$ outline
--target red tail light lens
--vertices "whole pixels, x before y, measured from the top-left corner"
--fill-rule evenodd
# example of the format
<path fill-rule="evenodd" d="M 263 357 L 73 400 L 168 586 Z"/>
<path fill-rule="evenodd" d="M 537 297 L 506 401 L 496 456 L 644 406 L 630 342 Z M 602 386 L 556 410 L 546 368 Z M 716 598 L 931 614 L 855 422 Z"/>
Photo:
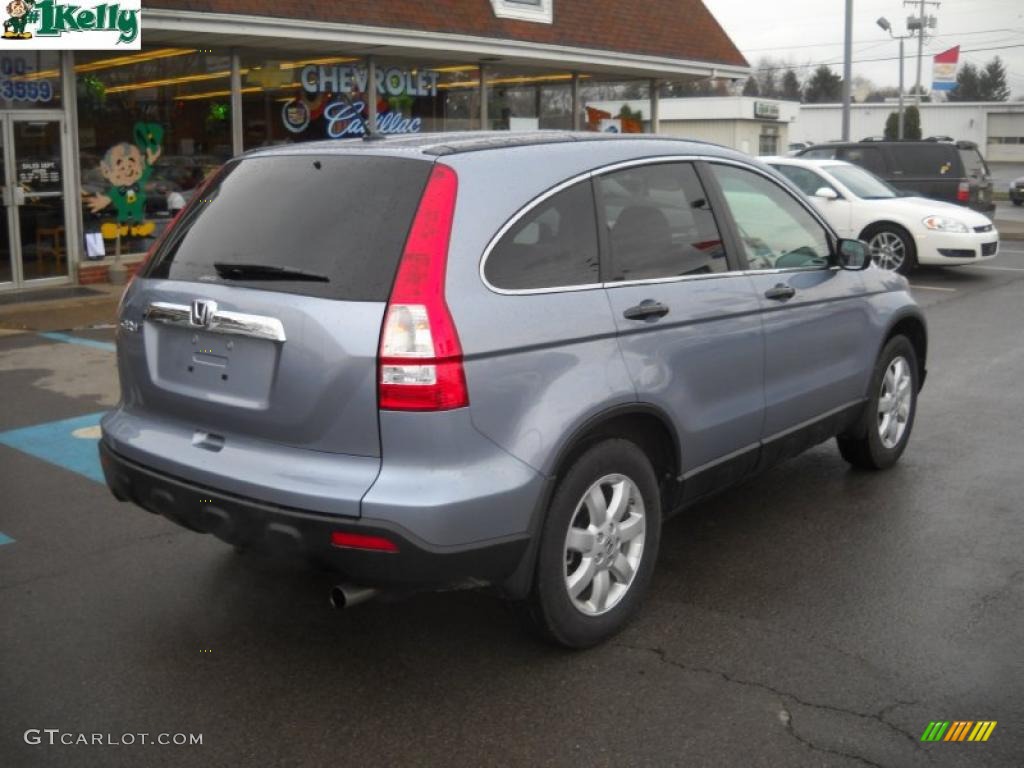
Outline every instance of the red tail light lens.
<path fill-rule="evenodd" d="M 435 411 L 464 407 L 469 404 L 462 361 L 462 352 L 456 328 L 445 300 L 444 289 L 447 261 L 458 183 L 456 172 L 448 166 L 435 163 L 422 197 L 405 246 L 385 315 L 378 358 L 379 405 L 382 410 Z"/>
<path fill-rule="evenodd" d="M 963 203 L 969 202 L 970 196 L 970 187 L 968 182 L 961 182 L 958 187 L 957 196 L 958 202 Z"/>

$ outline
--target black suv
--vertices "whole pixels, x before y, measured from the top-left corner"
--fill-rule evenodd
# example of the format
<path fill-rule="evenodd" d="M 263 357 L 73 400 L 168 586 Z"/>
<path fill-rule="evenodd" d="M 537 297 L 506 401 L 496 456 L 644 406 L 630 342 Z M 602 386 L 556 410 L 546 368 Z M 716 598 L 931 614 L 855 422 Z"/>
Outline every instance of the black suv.
<path fill-rule="evenodd" d="M 990 171 L 976 144 L 968 141 L 951 142 L 936 140 L 919 141 L 868 141 L 819 145 L 801 151 L 797 156 L 818 159 L 836 159 L 850 162 L 865 168 L 899 189 L 925 197 L 967 206 L 988 215 L 994 211 L 993 186 Z"/>

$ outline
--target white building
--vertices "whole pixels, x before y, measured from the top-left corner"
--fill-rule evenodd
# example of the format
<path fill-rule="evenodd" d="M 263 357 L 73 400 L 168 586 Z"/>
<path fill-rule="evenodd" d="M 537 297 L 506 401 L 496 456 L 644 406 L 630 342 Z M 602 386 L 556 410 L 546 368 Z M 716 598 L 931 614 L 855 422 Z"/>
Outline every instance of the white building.
<path fill-rule="evenodd" d="M 707 141 L 734 148 L 752 155 L 772 155 L 784 153 L 791 139 L 790 127 L 796 121 L 800 108 L 798 102 L 742 97 L 725 97 L 663 98 L 658 101 L 658 121 L 657 132 L 663 135 Z M 651 130 L 651 103 L 645 100 L 604 101 L 590 102 L 585 105 L 617 116 L 624 105 L 634 112 L 639 111 L 643 118 L 645 131 Z"/>
<path fill-rule="evenodd" d="M 976 142 L 990 164 L 1024 164 L 1024 102 L 948 102 L 944 103 L 924 103 L 920 105 L 922 136 L 948 136 L 958 140 L 967 140 Z M 798 118 L 791 128 L 790 139 L 794 141 L 821 143 L 841 139 L 842 108 L 839 104 L 816 105 L 805 104 L 800 107 Z M 858 140 L 866 137 L 884 135 L 886 119 L 898 106 L 893 103 L 852 104 L 851 113 L 851 139 Z"/>

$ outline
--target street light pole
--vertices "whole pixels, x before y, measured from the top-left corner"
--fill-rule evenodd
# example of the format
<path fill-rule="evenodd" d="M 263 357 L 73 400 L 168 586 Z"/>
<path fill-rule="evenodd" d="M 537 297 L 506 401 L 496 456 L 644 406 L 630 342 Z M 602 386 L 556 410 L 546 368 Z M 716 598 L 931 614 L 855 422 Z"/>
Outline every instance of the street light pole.
<path fill-rule="evenodd" d="M 853 0 L 846 0 L 844 55 L 844 73 L 842 93 L 843 104 L 842 117 L 842 141 L 850 141 L 850 125 L 852 65 L 852 35 L 853 13 Z"/>
<path fill-rule="evenodd" d="M 905 40 L 912 35 L 899 36 L 894 34 L 890 23 L 884 16 L 877 20 L 877 25 L 885 31 L 894 39 L 899 40 L 899 99 L 898 122 L 898 139 L 902 141 L 905 137 L 905 120 L 904 79 L 904 60 Z"/>

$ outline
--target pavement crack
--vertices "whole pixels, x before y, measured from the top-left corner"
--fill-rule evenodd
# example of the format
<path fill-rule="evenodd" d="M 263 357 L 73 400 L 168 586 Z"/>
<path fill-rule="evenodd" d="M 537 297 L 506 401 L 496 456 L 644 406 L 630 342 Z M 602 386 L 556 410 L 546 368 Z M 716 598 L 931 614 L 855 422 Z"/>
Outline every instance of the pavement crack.
<path fill-rule="evenodd" d="M 885 768 L 883 765 L 872 761 L 862 756 L 851 753 L 843 752 L 818 745 L 799 734 L 794 727 L 792 715 L 787 711 L 787 716 L 784 721 L 786 730 L 789 735 L 812 751 L 847 758 L 875 768 Z"/>
<path fill-rule="evenodd" d="M 836 713 L 876 722 L 910 742 L 916 751 L 922 752 L 931 763 L 931 755 L 922 748 L 915 735 L 904 730 L 885 719 L 885 715 L 898 707 L 916 705 L 918 701 L 910 701 L 898 700 L 873 713 L 867 713 L 856 710 L 823 703 L 809 701 L 792 692 L 783 690 L 764 682 L 741 679 L 717 669 L 689 665 L 671 658 L 665 649 L 658 647 L 645 647 L 615 642 L 616 647 L 652 654 L 663 663 L 688 672 L 715 676 L 731 684 L 752 688 L 768 692 L 778 697 L 784 702 L 791 702 L 806 708 Z M 798 740 L 819 751 L 830 751 L 824 748 L 820 748 L 796 734 L 792 727 L 792 716 L 786 721 L 786 727 Z M 869 765 L 877 765 L 859 756 L 837 752 L 835 754 L 859 760 Z"/>

